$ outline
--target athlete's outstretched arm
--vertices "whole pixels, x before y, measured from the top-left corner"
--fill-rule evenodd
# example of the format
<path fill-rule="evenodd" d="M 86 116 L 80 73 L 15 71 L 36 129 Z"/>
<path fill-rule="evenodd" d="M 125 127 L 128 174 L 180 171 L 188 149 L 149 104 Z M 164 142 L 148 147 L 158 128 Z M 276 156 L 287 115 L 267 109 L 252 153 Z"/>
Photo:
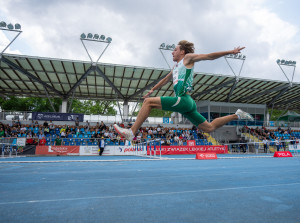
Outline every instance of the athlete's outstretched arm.
<path fill-rule="evenodd" d="M 217 52 L 206 54 L 186 54 L 185 57 L 186 62 L 190 64 L 190 63 L 194 63 L 203 60 L 214 60 L 229 54 L 236 54 L 241 53 L 239 52 L 245 48 L 246 47 L 237 47 L 233 49 L 235 50 L 225 51 Z"/>
<path fill-rule="evenodd" d="M 156 90 L 160 88 L 169 82 L 172 78 L 172 73 L 173 69 L 168 75 L 161 80 L 150 90 L 149 91 L 143 98 L 147 98 L 148 97 L 152 94 L 154 90 Z"/>

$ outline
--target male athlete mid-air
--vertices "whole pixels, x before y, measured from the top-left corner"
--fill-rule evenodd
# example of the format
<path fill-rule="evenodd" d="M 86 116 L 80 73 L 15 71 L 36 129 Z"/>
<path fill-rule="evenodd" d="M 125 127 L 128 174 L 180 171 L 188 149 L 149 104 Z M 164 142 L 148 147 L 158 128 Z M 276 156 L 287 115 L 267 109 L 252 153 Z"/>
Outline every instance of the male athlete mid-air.
<path fill-rule="evenodd" d="M 249 114 L 239 109 L 237 110 L 235 114 L 217 118 L 209 123 L 197 110 L 196 104 L 190 95 L 193 88 L 194 64 L 202 60 L 214 60 L 229 54 L 237 54 L 246 47 L 240 47 L 234 48 L 234 50 L 218 52 L 207 54 L 194 54 L 194 44 L 185 40 L 181 40 L 172 53 L 173 57 L 173 60 L 176 64 L 168 75 L 160 81 L 144 96 L 145 100 L 135 122 L 130 129 L 122 128 L 115 124 L 114 125 L 115 130 L 129 141 L 132 141 L 139 128 L 148 117 L 152 108 L 182 113 L 181 114 L 185 117 L 201 130 L 208 133 L 213 131 L 231 121 L 241 119 L 254 121 L 253 117 Z M 175 97 L 149 97 L 153 92 L 155 90 L 159 89 L 170 81 L 172 78 L 175 95 Z"/>

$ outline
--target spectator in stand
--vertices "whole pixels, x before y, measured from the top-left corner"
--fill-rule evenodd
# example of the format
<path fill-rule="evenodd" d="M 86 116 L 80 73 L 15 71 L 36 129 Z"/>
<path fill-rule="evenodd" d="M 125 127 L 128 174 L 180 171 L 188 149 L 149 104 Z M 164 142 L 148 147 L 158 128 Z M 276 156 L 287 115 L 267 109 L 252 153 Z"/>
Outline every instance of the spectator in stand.
<path fill-rule="evenodd" d="M 79 119 L 80 118 L 76 117 L 75 124 L 76 127 L 79 127 Z"/>
<path fill-rule="evenodd" d="M 26 144 L 31 145 L 35 144 L 34 143 L 34 141 L 30 132 L 29 135 L 28 133 L 26 139 L 27 137 L 26 142 Z"/>
<path fill-rule="evenodd" d="M 36 124 L 33 130 L 33 133 L 38 134 L 40 129 L 39 130 L 39 126 Z"/>
<path fill-rule="evenodd" d="M 62 140 L 59 135 L 57 135 L 55 140 L 54 143 L 55 146 L 61 146 L 62 144 Z"/>
<path fill-rule="evenodd" d="M 44 146 L 46 144 L 46 140 L 45 137 L 42 137 L 39 141 L 39 145 Z"/>
<path fill-rule="evenodd" d="M 49 126 L 50 134 L 53 134 L 55 129 L 55 126 L 52 122 L 51 120 Z"/>
<path fill-rule="evenodd" d="M 48 122 L 46 120 L 43 124 L 44 127 L 48 127 Z"/>
<path fill-rule="evenodd" d="M 45 136 L 43 132 L 41 130 L 40 133 L 38 137 L 39 141 L 40 140 L 43 138 L 45 138 Z"/>
<path fill-rule="evenodd" d="M 104 138 L 109 138 L 109 133 L 107 129 L 104 133 Z"/>
<path fill-rule="evenodd" d="M 5 132 L 3 128 L 0 128 L 0 137 L 5 137 Z"/>
<path fill-rule="evenodd" d="M 61 138 L 66 138 L 66 133 L 67 132 L 63 131 L 61 133 Z"/>
<path fill-rule="evenodd" d="M 179 143 L 179 138 L 176 132 L 174 139 L 174 143 L 175 141 L 178 145 Z"/>

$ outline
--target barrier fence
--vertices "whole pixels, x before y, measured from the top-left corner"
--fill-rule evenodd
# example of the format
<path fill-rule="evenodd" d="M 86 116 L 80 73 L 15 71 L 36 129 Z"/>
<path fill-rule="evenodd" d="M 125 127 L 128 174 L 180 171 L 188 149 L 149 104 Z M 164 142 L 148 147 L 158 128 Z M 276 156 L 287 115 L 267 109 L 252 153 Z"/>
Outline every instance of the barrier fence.
<path fill-rule="evenodd" d="M 161 139 L 149 140 L 141 140 L 133 144 L 127 141 L 121 140 L 117 140 L 113 141 L 109 138 L 110 142 L 105 142 L 103 155 L 118 155 L 143 156 L 153 158 L 160 158 L 165 155 L 182 155 L 212 152 L 218 154 L 270 154 L 279 151 L 289 151 L 296 155 L 298 155 L 300 151 L 300 145 L 298 140 L 282 140 L 281 141 L 264 143 L 260 142 L 234 143 L 219 145 L 196 145 L 195 141 L 193 140 L 186 145 L 170 145 L 166 146 L 161 143 Z M 50 143 L 47 146 L 45 143 L 39 144 L 39 141 L 35 141 L 33 155 L 99 155 L 99 141 L 103 140 L 105 139 L 80 139 L 77 144 L 70 145 L 70 144 L 55 145 Z M 1 157 L 22 154 L 23 149 L 26 145 L 28 146 L 26 138 L 0 138 Z M 88 144 L 85 140 L 89 140 Z"/>

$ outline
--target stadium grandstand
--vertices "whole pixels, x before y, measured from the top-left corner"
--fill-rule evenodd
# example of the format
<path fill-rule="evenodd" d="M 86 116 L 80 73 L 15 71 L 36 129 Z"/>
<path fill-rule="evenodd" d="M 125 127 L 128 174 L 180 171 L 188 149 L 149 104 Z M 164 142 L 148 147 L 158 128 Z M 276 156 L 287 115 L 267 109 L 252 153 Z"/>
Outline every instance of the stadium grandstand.
<path fill-rule="evenodd" d="M 62 139 L 62 145 L 92 145 L 96 144 L 95 138 L 105 136 L 107 145 L 121 145 L 125 144 L 112 129 L 112 123 L 122 123 L 127 126 L 134 118 L 128 114 L 129 108 L 129 102 L 141 102 L 141 97 L 145 91 L 153 86 L 167 74 L 170 70 L 144 67 L 99 63 L 95 64 L 85 61 L 78 61 L 59 59 L 34 57 L 21 55 L 2 54 L 0 67 L 1 77 L 0 87 L 2 96 L 12 96 L 29 97 L 36 96 L 52 98 L 59 97 L 63 99 L 60 113 L 65 113 L 69 112 L 67 105 L 74 99 L 100 99 L 106 101 L 117 101 L 123 103 L 123 116 L 113 117 L 98 116 L 96 121 L 85 115 L 83 121 L 76 125 L 74 121 L 54 121 L 51 129 L 45 120 L 32 120 L 32 114 L 28 113 L 1 111 L 0 116 L 2 127 L 2 137 L 28 137 L 27 144 L 32 145 L 53 145 L 58 135 Z M 268 110 L 276 108 L 282 110 L 288 108 L 292 110 L 299 110 L 300 104 L 299 96 L 300 90 L 300 83 L 291 84 L 287 82 L 246 78 L 203 73 L 195 73 L 194 80 L 194 90 L 191 96 L 197 101 L 198 111 L 209 121 L 218 117 L 234 113 L 237 108 L 241 108 L 255 116 L 255 121 L 236 121 L 229 123 L 224 127 L 211 134 L 205 134 L 193 127 L 191 123 L 179 114 L 173 113 L 171 117 L 158 118 L 154 119 L 149 118 L 134 141 L 139 142 L 143 139 L 162 138 L 162 143 L 166 145 L 186 145 L 188 140 L 195 140 L 197 145 L 213 145 L 243 142 L 262 142 L 263 136 L 255 136 L 255 130 L 267 128 L 282 139 L 289 140 L 294 137 L 299 138 L 299 121 L 290 122 L 282 121 L 274 122 L 269 120 Z M 174 94 L 170 82 L 153 96 L 169 96 Z M 283 135 L 277 127 L 285 128 L 289 131 Z M 99 128 L 101 120 L 107 129 Z M 242 131 L 243 126 L 248 126 L 248 132 Z M 267 137 L 275 143 L 276 137 Z M 43 135 L 46 140 L 41 140 Z"/>

